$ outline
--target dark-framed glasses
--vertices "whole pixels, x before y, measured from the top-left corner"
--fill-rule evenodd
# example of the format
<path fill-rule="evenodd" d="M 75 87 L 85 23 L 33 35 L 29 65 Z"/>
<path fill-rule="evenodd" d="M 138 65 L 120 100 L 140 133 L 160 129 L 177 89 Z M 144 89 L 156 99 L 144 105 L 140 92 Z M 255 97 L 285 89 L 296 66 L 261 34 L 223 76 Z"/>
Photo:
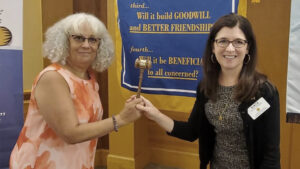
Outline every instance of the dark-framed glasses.
<path fill-rule="evenodd" d="M 218 46 L 224 48 L 228 47 L 231 42 L 232 44 L 235 48 L 240 48 L 245 46 L 248 42 L 247 40 L 240 39 L 236 39 L 232 41 L 231 41 L 227 39 L 215 39 L 215 41 L 217 45 Z"/>
<path fill-rule="evenodd" d="M 98 42 L 102 39 L 94 37 L 88 37 L 88 38 L 81 35 L 71 35 L 72 39 L 78 43 L 82 43 L 85 42 L 86 38 L 87 39 L 89 44 L 91 45 L 95 45 L 99 43 Z"/>

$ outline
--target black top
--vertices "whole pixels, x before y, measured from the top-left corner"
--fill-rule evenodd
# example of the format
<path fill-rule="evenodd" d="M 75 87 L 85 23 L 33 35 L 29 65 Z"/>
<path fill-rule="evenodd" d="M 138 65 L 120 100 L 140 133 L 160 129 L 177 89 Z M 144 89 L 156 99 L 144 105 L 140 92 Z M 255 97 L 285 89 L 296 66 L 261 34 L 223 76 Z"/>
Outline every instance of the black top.
<path fill-rule="evenodd" d="M 244 132 L 246 139 L 247 147 L 249 154 L 250 169 L 280 169 L 280 120 L 279 97 L 278 91 L 268 82 L 264 82 L 261 86 L 256 96 L 249 101 L 241 103 L 238 109 L 243 120 Z M 205 105 L 208 100 L 202 91 L 201 93 L 198 86 L 196 100 L 193 109 L 187 122 L 175 121 L 174 119 L 174 127 L 172 131 L 169 135 L 182 139 L 190 141 L 194 141 L 198 138 L 199 143 L 200 169 L 206 169 L 208 163 L 211 161 L 215 143 L 215 137 L 214 126 L 210 124 L 205 114 Z M 264 113 L 254 120 L 248 115 L 247 109 L 261 97 L 262 97 L 269 103 L 270 107 Z"/>

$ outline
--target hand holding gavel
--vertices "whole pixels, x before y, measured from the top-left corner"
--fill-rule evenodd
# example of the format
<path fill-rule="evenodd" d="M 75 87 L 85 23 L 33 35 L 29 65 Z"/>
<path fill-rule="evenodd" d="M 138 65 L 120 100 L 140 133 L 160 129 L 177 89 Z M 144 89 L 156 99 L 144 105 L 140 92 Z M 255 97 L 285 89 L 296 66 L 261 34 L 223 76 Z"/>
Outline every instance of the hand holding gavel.
<path fill-rule="evenodd" d="M 152 63 L 151 60 L 147 59 L 143 59 L 137 58 L 135 61 L 135 67 L 140 69 L 139 82 L 138 89 L 136 97 L 139 98 L 140 98 L 141 86 L 143 77 L 143 73 L 145 69 L 150 69 L 152 67 Z"/>

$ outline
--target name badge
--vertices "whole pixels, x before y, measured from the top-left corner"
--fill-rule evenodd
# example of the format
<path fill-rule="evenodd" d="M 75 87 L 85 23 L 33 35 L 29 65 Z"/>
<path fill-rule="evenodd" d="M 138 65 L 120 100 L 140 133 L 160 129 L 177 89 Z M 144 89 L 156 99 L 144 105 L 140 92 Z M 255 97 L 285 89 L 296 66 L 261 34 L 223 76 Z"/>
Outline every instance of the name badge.
<path fill-rule="evenodd" d="M 260 116 L 262 114 L 268 109 L 270 108 L 270 106 L 268 102 L 262 97 L 259 99 L 248 108 L 248 113 L 250 117 L 254 120 Z"/>

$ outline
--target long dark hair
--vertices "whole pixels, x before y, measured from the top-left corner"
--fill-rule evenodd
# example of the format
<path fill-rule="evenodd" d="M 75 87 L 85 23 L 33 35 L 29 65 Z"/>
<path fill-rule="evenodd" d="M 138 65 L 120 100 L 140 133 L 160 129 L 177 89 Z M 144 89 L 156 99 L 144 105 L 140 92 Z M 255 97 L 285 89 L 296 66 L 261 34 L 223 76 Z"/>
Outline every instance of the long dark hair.
<path fill-rule="evenodd" d="M 243 101 L 251 99 L 255 94 L 258 90 L 259 86 L 262 82 L 266 81 L 267 77 L 264 75 L 256 71 L 257 57 L 257 49 L 255 36 L 253 32 L 252 27 L 249 21 L 245 17 L 232 13 L 220 18 L 216 21 L 211 29 L 210 33 L 207 40 L 206 47 L 202 60 L 203 66 L 203 72 L 204 74 L 203 79 L 200 84 L 200 90 L 203 90 L 205 95 L 211 100 L 216 101 L 217 97 L 218 80 L 221 69 L 219 64 L 216 59 L 212 60 L 211 57 L 215 39 L 216 35 L 223 27 L 227 27 L 232 28 L 237 25 L 242 31 L 245 35 L 248 42 L 248 46 L 249 56 L 245 56 L 244 64 L 240 73 L 238 83 L 235 89 L 234 94 L 235 99 L 239 101 Z"/>

